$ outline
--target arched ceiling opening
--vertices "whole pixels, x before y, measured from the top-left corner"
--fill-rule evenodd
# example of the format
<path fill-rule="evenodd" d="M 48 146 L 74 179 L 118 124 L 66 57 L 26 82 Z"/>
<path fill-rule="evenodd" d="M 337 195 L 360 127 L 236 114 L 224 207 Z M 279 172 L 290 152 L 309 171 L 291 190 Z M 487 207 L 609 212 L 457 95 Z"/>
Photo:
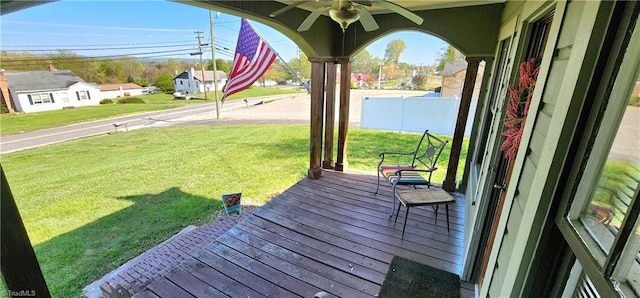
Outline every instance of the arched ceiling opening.
<path fill-rule="evenodd" d="M 368 8 L 380 29 L 367 32 L 359 22 L 352 23 L 344 33 L 338 24 L 326 14 L 319 17 L 313 24 L 308 31 L 298 32 L 297 28 L 318 4 L 305 3 L 273 18 L 269 14 L 294 2 L 293 0 L 281 1 L 264 0 L 260 1 L 198 0 L 174 0 L 176 2 L 218 11 L 257 21 L 276 29 L 295 42 L 308 57 L 330 58 L 334 57 L 350 57 L 376 40 L 394 32 L 408 30 L 422 32 L 436 36 L 452 45 L 468 57 L 483 56 L 491 56 L 495 49 L 504 0 L 486 1 L 448 0 L 414 1 L 390 1 L 406 8 L 425 20 L 420 26 L 398 14 L 375 5 Z M 52 1 L 0 0 L 3 14 Z M 319 2 L 331 2 L 329 0 Z M 153 5 L 153 1 L 147 5 Z"/>
<path fill-rule="evenodd" d="M 372 15 L 380 28 L 374 31 L 366 32 L 359 22 L 352 23 L 344 33 L 338 24 L 327 15 L 320 16 L 308 31 L 298 32 L 297 28 L 305 19 L 313 8 L 310 4 L 298 6 L 274 18 L 270 17 L 269 14 L 295 1 L 216 1 L 204 0 L 192 1 L 178 0 L 178 2 L 223 12 L 258 21 L 279 31 L 296 43 L 308 57 L 350 57 L 374 41 L 393 32 L 408 30 L 419 31 L 436 36 L 456 47 L 466 56 L 491 56 L 495 50 L 503 5 L 503 1 L 485 1 L 481 2 L 469 1 L 391 1 L 405 7 L 425 20 L 422 24 L 418 25 L 396 13 L 378 8 L 374 4 L 371 8 Z"/>

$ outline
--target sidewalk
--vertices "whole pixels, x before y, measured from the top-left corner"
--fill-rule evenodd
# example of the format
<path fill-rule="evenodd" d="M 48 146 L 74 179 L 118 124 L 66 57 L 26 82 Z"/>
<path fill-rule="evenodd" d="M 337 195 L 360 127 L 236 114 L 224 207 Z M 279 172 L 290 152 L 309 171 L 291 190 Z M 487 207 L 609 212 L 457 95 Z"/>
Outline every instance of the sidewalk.
<path fill-rule="evenodd" d="M 112 297 L 119 297 L 116 292 L 127 291 L 131 296 L 187 259 L 191 254 L 196 252 L 223 234 L 246 216 L 252 213 L 258 207 L 252 206 L 243 206 L 243 215 L 236 215 L 226 216 L 223 211 L 218 211 L 215 222 L 206 224 L 198 227 L 188 226 L 177 234 L 140 255 L 130 260 L 123 265 L 87 286 L 83 290 L 84 295 L 91 298 L 106 297 L 103 293 L 113 293 Z"/>

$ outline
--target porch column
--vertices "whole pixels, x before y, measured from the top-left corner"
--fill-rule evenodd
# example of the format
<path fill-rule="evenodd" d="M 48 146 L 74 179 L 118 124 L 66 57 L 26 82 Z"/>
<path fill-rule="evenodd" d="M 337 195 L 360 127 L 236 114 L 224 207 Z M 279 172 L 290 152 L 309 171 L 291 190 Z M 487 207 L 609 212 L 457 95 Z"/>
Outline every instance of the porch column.
<path fill-rule="evenodd" d="M 322 173 L 321 168 L 322 141 L 323 123 L 324 93 L 325 65 L 326 60 L 317 58 L 311 58 L 308 60 L 312 63 L 311 76 L 311 90 L 310 123 L 310 166 L 308 172 L 308 177 L 311 179 L 316 179 L 320 178 Z"/>
<path fill-rule="evenodd" d="M 8 290 L 19 291 L 25 290 L 27 295 L 31 295 L 41 297 L 51 297 L 48 288 L 22 220 L 5 175 L 0 165 L 0 183 L 1 198 L 0 203 L 2 207 L 0 217 L 0 270 L 7 286 Z"/>
<path fill-rule="evenodd" d="M 335 107 L 336 73 L 336 68 L 335 61 L 330 61 L 326 63 L 325 107 L 324 152 L 323 168 L 328 169 L 333 169 L 334 167 L 333 163 L 334 137 Z"/>
<path fill-rule="evenodd" d="M 484 59 L 481 57 L 467 57 L 466 59 L 468 63 L 463 88 L 460 106 L 453 138 L 447 172 L 442 188 L 449 192 L 455 191 L 456 185 L 456 177 L 459 160 L 464 137 L 465 128 L 470 107 L 471 100 L 475 85 L 479 63 Z"/>
<path fill-rule="evenodd" d="M 340 88 L 339 124 L 338 132 L 337 157 L 335 166 L 335 170 L 343 172 L 347 165 L 347 141 L 348 137 L 349 115 L 350 87 L 350 80 L 351 76 L 350 65 L 351 62 L 349 57 L 338 58 L 338 62 L 341 65 Z"/>

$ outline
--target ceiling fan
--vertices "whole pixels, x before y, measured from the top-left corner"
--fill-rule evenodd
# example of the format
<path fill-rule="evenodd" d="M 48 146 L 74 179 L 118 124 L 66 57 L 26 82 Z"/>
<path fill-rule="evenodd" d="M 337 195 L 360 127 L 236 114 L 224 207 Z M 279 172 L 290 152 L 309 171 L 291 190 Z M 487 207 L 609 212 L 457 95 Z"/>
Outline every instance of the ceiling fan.
<path fill-rule="evenodd" d="M 328 11 L 330 17 L 339 24 L 344 32 L 350 24 L 359 20 L 366 31 L 373 31 L 379 29 L 378 25 L 371 14 L 366 7 L 377 6 L 388 9 L 410 20 L 419 25 L 423 23 L 423 19 L 419 16 L 401 6 L 389 1 L 383 0 L 336 0 L 329 4 L 314 10 L 309 15 L 301 24 L 296 31 L 308 31 L 315 21 L 324 13 Z M 310 1 L 298 1 L 271 13 L 269 17 L 274 17 Z"/>

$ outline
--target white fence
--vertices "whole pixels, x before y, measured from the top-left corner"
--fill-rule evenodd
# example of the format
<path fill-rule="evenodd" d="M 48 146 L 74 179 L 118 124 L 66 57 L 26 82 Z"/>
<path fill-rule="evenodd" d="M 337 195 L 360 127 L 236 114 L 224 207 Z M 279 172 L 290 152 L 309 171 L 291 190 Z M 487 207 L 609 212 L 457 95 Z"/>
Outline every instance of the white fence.
<path fill-rule="evenodd" d="M 408 97 L 401 96 L 397 97 L 362 97 L 360 128 L 366 128 L 384 130 L 412 132 L 422 132 L 426 129 L 433 133 L 452 136 L 454 132 L 460 104 L 460 99 L 456 97 Z M 478 99 L 472 99 L 465 130 L 465 136 L 470 136 Z"/>

